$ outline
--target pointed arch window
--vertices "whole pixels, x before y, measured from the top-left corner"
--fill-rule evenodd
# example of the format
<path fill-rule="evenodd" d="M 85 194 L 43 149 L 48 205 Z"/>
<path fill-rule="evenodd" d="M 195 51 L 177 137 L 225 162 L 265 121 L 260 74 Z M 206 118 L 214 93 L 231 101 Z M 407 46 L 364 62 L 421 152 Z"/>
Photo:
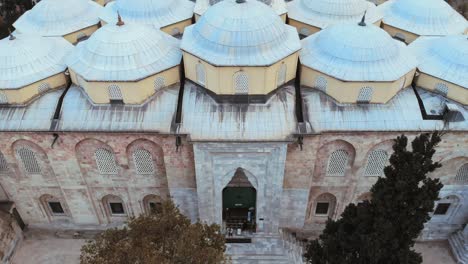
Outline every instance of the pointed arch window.
<path fill-rule="evenodd" d="M 444 96 L 447 96 L 448 92 L 448 88 L 449 89 L 447 85 L 443 83 L 437 83 L 435 87 L 435 91 L 440 94 Z"/>
<path fill-rule="evenodd" d="M 345 175 L 346 167 L 348 162 L 349 156 L 348 152 L 342 149 L 334 151 L 331 155 L 328 162 L 327 171 L 327 176 L 343 176 Z"/>
<path fill-rule="evenodd" d="M 153 158 L 150 152 L 144 149 L 136 149 L 132 154 L 136 170 L 138 174 L 154 174 L 155 172 L 154 164 L 153 162 Z"/>
<path fill-rule="evenodd" d="M 28 148 L 24 147 L 22 147 L 17 150 L 17 153 L 24 169 L 28 174 L 41 174 L 42 171 L 37 158 L 36 153 L 32 150 Z"/>
<path fill-rule="evenodd" d="M 278 71 L 277 81 L 277 85 L 278 87 L 282 85 L 286 82 L 287 71 L 287 67 L 286 64 L 282 63 Z"/>
<path fill-rule="evenodd" d="M 8 170 L 8 164 L 3 154 L 0 151 L 0 173 L 5 172 L 9 171 Z"/>
<path fill-rule="evenodd" d="M 6 94 L 4 92 L 0 91 L 0 104 L 6 104 L 8 103 L 8 99 Z"/>
<path fill-rule="evenodd" d="M 157 91 L 165 87 L 165 78 L 160 76 L 159 76 L 155 79 L 154 84 L 155 91 Z"/>
<path fill-rule="evenodd" d="M 205 86 L 206 82 L 206 77 L 205 68 L 203 64 L 199 63 L 197 64 L 196 65 L 196 79 L 197 83 L 203 86 Z"/>
<path fill-rule="evenodd" d="M 373 92 L 373 88 L 371 87 L 362 87 L 360 91 L 357 100 L 358 103 L 370 103 L 371 99 L 372 101 Z"/>
<path fill-rule="evenodd" d="M 455 180 L 457 183 L 468 184 L 468 163 L 465 164 L 459 168 L 456 175 Z"/>
<path fill-rule="evenodd" d="M 249 92 L 249 79 L 247 73 L 241 71 L 234 74 L 234 80 L 235 94 L 248 94 Z"/>
<path fill-rule="evenodd" d="M 116 174 L 118 173 L 118 169 L 115 158 L 114 154 L 110 151 L 106 149 L 102 148 L 100 148 L 95 151 L 95 160 L 100 174 Z"/>
<path fill-rule="evenodd" d="M 111 103 L 123 103 L 123 98 L 121 90 L 119 86 L 114 84 L 108 87 L 108 91 L 109 97 Z"/>
<path fill-rule="evenodd" d="M 382 176 L 384 168 L 388 160 L 388 154 L 386 151 L 382 150 L 374 150 L 369 154 L 365 170 L 365 176 Z"/>
<path fill-rule="evenodd" d="M 326 93 L 327 87 L 327 80 L 326 78 L 322 76 L 318 76 L 317 78 L 316 76 L 314 88 L 318 89 L 319 90 Z"/>

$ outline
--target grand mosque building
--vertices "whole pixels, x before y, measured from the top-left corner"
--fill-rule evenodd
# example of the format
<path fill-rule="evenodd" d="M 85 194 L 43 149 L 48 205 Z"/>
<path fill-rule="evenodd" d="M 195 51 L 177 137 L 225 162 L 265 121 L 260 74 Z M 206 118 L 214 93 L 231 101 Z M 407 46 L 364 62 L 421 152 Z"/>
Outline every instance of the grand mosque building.
<path fill-rule="evenodd" d="M 403 133 L 411 138 L 423 132 L 444 130 L 445 134 L 434 158 L 444 165 L 430 176 L 440 178 L 444 185 L 432 216 L 420 236 L 421 240 L 448 239 L 457 260 L 468 261 L 468 34 L 468 21 L 442 0 L 391 0 L 379 5 L 363 0 L 211 0 L 117 0 L 112 2 L 83 0 L 43 0 L 16 21 L 11 36 L 0 41 L 0 201 L 21 225 L 53 229 L 100 229 L 121 224 L 129 218 L 149 211 L 165 199 L 172 199 L 190 219 L 217 223 L 226 228 L 246 223 L 254 239 L 272 240 L 286 229 L 318 235 L 328 218 L 338 218 L 346 205 L 370 198 L 370 188 L 382 174 L 392 152 L 392 140 Z"/>

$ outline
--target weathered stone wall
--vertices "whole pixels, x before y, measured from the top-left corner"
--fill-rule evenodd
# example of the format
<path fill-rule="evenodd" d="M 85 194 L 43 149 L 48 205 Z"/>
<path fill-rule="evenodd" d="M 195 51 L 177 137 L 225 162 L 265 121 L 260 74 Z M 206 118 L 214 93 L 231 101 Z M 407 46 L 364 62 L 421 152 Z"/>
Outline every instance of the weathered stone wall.
<path fill-rule="evenodd" d="M 8 262 L 13 254 L 15 249 L 22 239 L 22 232 L 20 228 L 15 221 L 11 215 L 0 210 L 0 263 L 10 263 Z"/>

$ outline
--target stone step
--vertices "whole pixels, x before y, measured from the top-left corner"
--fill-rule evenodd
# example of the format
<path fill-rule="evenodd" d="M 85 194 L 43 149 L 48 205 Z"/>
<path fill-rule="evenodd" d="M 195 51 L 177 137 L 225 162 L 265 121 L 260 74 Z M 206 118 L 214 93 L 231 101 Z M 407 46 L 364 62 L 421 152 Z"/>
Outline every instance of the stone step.
<path fill-rule="evenodd" d="M 452 234 L 449 239 L 449 243 L 453 253 L 456 259 L 458 264 L 468 264 L 468 250 L 467 245 L 468 243 L 464 241 L 463 235 L 460 231 L 456 233 Z"/>

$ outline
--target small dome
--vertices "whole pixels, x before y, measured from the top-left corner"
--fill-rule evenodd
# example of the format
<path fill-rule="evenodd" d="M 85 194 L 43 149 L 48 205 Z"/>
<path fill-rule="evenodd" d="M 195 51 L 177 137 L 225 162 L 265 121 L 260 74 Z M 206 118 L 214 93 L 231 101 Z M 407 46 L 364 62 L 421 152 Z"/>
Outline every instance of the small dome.
<path fill-rule="evenodd" d="M 383 20 L 385 24 L 411 32 L 418 35 L 426 35 L 439 36 L 453 34 L 463 34 L 468 27 L 468 23 L 465 18 L 455 11 L 449 4 L 442 0 L 399 0 L 397 1 L 388 1 L 380 6 L 384 15 L 384 19 Z"/>
<path fill-rule="evenodd" d="M 283 15 L 287 13 L 287 11 L 286 4 L 284 0 L 256 0 L 263 3 L 271 7 L 277 14 L 278 15 Z M 222 1 L 224 0 L 197 0 L 195 5 L 194 12 L 195 13 L 201 16 L 205 13 L 208 8 L 217 3 Z"/>
<path fill-rule="evenodd" d="M 99 24 L 99 13 L 103 7 L 92 1 L 84 0 L 42 0 L 31 10 L 22 15 L 13 25 L 20 33 L 38 34 L 42 36 L 63 36 L 91 26 Z"/>
<path fill-rule="evenodd" d="M 67 67 L 63 58 L 74 48 L 71 44 L 62 38 L 46 38 L 38 36 L 19 34 L 13 39 L 7 38 L 0 40 L 0 89 L 17 89 L 44 79 L 65 71 Z"/>
<path fill-rule="evenodd" d="M 238 3 L 234 0 L 224 0 L 208 9 L 196 24 L 186 28 L 181 45 L 183 50 L 214 65 L 225 66 L 265 66 L 270 65 L 292 54 L 302 48 L 296 29 L 285 24 L 277 14 L 268 6 L 255 0 L 247 0 L 242 3 Z"/>
<path fill-rule="evenodd" d="M 188 0 L 117 0 L 107 4 L 100 17 L 104 22 L 114 24 L 117 20 L 117 13 L 118 11 L 125 21 L 143 24 L 153 26 L 158 29 L 170 25 L 192 18 L 193 14 L 194 3 Z"/>
<path fill-rule="evenodd" d="M 418 69 L 422 72 L 463 87 L 468 89 L 468 37 L 465 35 L 452 35 L 438 38 L 436 37 L 422 37 L 418 39 L 409 46 L 411 50 L 417 57 L 419 62 Z"/>
<path fill-rule="evenodd" d="M 87 41 L 79 43 L 67 60 L 69 68 L 89 81 L 136 81 L 150 76 L 180 64 L 182 55 L 178 46 L 180 41 L 164 33 L 147 26 L 134 24 L 127 24 L 120 26 L 112 24 L 108 24 L 96 31 Z"/>
<path fill-rule="evenodd" d="M 297 0 L 288 3 L 288 17 L 295 20 L 317 27 L 322 28 L 335 24 L 343 22 L 352 22 L 359 21 L 366 11 L 366 21 L 370 23 L 374 23 L 382 19 L 382 14 L 373 3 L 363 0 Z"/>
<path fill-rule="evenodd" d="M 301 64 L 344 81 L 395 81 L 415 68 L 417 63 L 415 59 L 408 51 L 406 46 L 402 43 L 393 39 L 383 30 L 376 26 L 371 24 L 364 26 L 360 26 L 356 23 L 349 23 L 345 24 L 339 24 L 331 26 L 305 39 L 303 43 L 303 49 L 300 55 Z"/>

